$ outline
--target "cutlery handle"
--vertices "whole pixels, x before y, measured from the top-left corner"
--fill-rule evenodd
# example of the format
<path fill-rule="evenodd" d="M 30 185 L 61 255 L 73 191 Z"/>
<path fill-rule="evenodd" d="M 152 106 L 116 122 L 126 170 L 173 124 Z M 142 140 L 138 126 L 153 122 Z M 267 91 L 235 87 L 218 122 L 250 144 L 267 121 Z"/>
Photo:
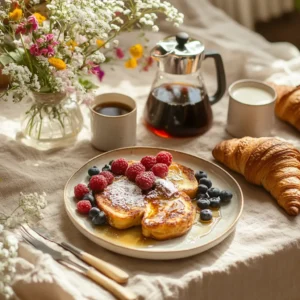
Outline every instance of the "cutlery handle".
<path fill-rule="evenodd" d="M 114 280 L 120 283 L 126 283 L 128 280 L 129 276 L 126 272 L 119 268 L 86 252 L 68 243 L 64 242 L 63 241 L 60 245 L 64 248 L 71 252 L 85 262 L 97 269 L 104 274 Z"/>
<path fill-rule="evenodd" d="M 110 292 L 119 299 L 122 300 L 133 300 L 137 299 L 136 295 L 128 289 L 120 285 L 102 274 L 94 269 L 95 268 L 89 268 L 85 273 L 86 276 L 92 280 L 97 283 Z"/>
<path fill-rule="evenodd" d="M 82 251 L 81 256 L 82 260 L 84 261 L 98 270 L 107 276 L 119 283 L 126 283 L 128 280 L 129 276 L 126 272 L 119 268 L 94 256 L 88 253 Z"/>

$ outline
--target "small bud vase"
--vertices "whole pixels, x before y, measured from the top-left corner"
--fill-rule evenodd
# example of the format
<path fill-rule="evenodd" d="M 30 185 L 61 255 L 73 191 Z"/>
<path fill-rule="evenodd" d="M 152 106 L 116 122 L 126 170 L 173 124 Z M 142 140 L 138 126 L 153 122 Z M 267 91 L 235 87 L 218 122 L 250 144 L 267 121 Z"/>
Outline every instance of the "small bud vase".
<path fill-rule="evenodd" d="M 21 117 L 21 130 L 24 138 L 23 140 L 25 144 L 40 149 L 45 150 L 54 148 L 63 147 L 73 142 L 83 126 L 83 117 L 75 95 L 68 95 L 64 93 L 31 93 L 29 109 L 25 111 Z"/>

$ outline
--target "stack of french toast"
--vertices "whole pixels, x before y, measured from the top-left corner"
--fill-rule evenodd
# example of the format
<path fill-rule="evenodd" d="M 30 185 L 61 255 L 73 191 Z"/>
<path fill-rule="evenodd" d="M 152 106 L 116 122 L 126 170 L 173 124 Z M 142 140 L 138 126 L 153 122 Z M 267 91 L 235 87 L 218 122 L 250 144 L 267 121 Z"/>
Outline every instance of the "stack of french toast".
<path fill-rule="evenodd" d="M 181 236 L 187 232 L 192 226 L 194 222 L 196 213 L 196 209 L 191 201 L 196 195 L 198 187 L 198 183 L 193 170 L 173 161 L 169 167 L 168 175 L 164 178 L 157 178 L 154 186 L 151 190 L 146 192 L 139 188 L 136 183 L 131 181 L 124 175 L 116 176 L 112 184 L 108 185 L 103 191 L 95 193 L 95 198 L 100 209 L 105 212 L 108 222 L 113 227 L 119 229 L 126 229 L 135 226 L 141 226 L 143 236 L 159 240 L 166 240 Z M 130 161 L 128 165 L 136 163 L 135 161 Z"/>

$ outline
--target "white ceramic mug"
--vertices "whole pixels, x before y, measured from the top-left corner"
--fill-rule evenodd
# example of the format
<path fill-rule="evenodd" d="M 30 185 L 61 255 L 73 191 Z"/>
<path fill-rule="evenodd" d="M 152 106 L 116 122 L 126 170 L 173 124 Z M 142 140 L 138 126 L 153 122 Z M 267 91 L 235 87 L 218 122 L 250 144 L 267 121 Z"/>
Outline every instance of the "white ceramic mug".
<path fill-rule="evenodd" d="M 245 136 L 258 137 L 270 136 L 274 123 L 274 110 L 276 98 L 277 97 L 276 92 L 272 87 L 261 81 L 246 79 L 234 82 L 229 88 L 229 102 L 227 122 L 227 130 L 232 136 L 240 138 Z"/>
<path fill-rule="evenodd" d="M 136 104 L 134 100 L 128 96 L 116 93 L 107 93 L 96 96 L 93 102 L 90 106 L 91 116 L 91 127 L 92 135 L 91 142 L 94 147 L 100 150 L 107 151 L 119 148 L 133 146 L 136 144 L 136 125 L 137 113 Z M 119 103 L 127 106 L 132 110 L 126 114 L 115 116 L 105 115 L 95 111 L 94 108 L 97 106 L 106 103 Z"/>

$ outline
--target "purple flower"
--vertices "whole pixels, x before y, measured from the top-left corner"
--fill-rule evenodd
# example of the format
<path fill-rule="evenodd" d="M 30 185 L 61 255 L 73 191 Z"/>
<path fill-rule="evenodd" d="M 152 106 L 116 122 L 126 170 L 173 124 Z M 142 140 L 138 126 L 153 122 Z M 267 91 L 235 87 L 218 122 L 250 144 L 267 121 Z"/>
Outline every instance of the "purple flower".
<path fill-rule="evenodd" d="M 104 76 L 105 76 L 105 72 L 99 67 L 101 66 L 95 66 L 97 67 L 93 67 L 91 70 L 93 74 L 97 75 L 98 78 L 101 82 Z"/>
<path fill-rule="evenodd" d="M 121 48 L 117 48 L 116 51 L 116 56 L 120 59 L 124 58 L 124 53 L 122 49 Z"/>
<path fill-rule="evenodd" d="M 29 27 L 29 32 L 36 31 L 39 27 L 38 21 L 37 21 L 36 17 L 32 15 L 33 16 L 28 17 L 27 21 L 28 25 L 32 25 L 30 26 Z"/>

